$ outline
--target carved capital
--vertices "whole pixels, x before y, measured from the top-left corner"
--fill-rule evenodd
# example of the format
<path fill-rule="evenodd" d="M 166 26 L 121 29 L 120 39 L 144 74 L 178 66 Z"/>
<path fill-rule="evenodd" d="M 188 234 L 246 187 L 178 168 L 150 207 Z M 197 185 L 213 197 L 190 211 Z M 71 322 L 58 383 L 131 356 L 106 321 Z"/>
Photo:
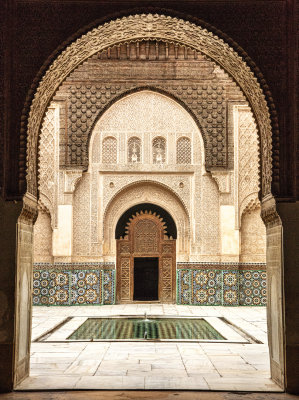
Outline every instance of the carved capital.
<path fill-rule="evenodd" d="M 216 171 L 211 171 L 211 174 L 213 178 L 216 182 L 218 186 L 220 193 L 230 193 L 231 189 L 231 183 L 230 185 L 231 178 L 231 174 L 230 172 Z"/>
<path fill-rule="evenodd" d="M 29 225 L 33 225 L 35 222 L 37 218 L 38 212 L 38 206 L 36 197 L 27 192 L 26 193 L 23 198 L 23 206 L 18 222 L 24 223 Z"/>
<path fill-rule="evenodd" d="M 74 192 L 75 188 L 80 179 L 81 179 L 83 172 L 82 170 L 66 170 L 64 174 L 64 193 L 69 194 L 75 193 Z"/>
<path fill-rule="evenodd" d="M 255 193 L 252 193 L 245 198 L 240 205 L 240 219 L 244 213 L 250 212 L 260 207 L 260 203 L 257 192 L 253 192 Z"/>
<path fill-rule="evenodd" d="M 261 216 L 267 228 L 272 228 L 270 227 L 278 226 L 282 224 L 280 217 L 277 211 L 276 204 L 274 197 L 271 195 L 266 197 L 262 200 L 261 209 Z"/>

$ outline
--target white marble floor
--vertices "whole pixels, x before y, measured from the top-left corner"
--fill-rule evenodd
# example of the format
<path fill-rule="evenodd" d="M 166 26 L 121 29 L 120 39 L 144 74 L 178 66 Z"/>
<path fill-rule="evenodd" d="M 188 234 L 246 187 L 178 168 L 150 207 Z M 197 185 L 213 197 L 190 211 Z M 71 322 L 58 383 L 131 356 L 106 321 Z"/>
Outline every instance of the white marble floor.
<path fill-rule="evenodd" d="M 281 391 L 270 378 L 269 361 L 266 327 L 266 309 L 262 307 L 209 307 L 156 304 L 128 304 L 126 305 L 62 307 L 34 307 L 32 326 L 31 367 L 30 376 L 19 385 L 18 390 L 65 389 L 165 389 L 251 391 Z M 201 316 L 206 317 L 223 317 L 235 326 L 239 327 L 255 340 L 245 343 L 133 342 L 33 342 L 38 338 L 69 317 L 75 317 L 123 315 L 143 315 L 145 311 L 149 315 Z"/>

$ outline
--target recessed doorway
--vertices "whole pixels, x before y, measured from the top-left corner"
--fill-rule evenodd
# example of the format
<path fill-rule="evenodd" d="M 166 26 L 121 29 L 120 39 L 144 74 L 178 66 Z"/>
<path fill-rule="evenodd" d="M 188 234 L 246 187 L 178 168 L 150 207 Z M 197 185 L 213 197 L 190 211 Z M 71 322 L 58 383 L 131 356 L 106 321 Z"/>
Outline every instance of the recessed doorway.
<path fill-rule="evenodd" d="M 143 210 L 143 205 L 139 204 L 140 211 L 133 215 L 127 212 L 127 218 L 122 220 L 127 221 L 124 228 L 124 235 L 116 238 L 117 242 L 117 277 L 116 298 L 118 303 L 125 303 L 135 301 L 159 301 L 165 303 L 174 303 L 176 291 L 176 233 L 169 227 L 161 216 L 150 209 Z M 172 218 L 169 214 L 168 220 Z M 163 213 L 168 213 L 162 209 Z"/>
<path fill-rule="evenodd" d="M 158 300 L 158 293 L 159 271 L 159 261 L 158 257 L 134 257 L 134 289 L 133 300 L 144 301 L 151 301 Z"/>

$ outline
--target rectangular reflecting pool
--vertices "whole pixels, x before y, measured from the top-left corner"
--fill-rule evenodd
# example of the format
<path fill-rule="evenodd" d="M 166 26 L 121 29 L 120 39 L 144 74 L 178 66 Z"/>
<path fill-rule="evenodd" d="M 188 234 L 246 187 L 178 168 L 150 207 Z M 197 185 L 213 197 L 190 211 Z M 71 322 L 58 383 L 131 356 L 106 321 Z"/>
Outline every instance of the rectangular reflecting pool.
<path fill-rule="evenodd" d="M 67 338 L 67 340 L 157 340 L 227 340 L 203 318 L 194 319 L 192 318 L 157 318 L 153 319 L 131 318 L 88 318 L 84 323 Z"/>

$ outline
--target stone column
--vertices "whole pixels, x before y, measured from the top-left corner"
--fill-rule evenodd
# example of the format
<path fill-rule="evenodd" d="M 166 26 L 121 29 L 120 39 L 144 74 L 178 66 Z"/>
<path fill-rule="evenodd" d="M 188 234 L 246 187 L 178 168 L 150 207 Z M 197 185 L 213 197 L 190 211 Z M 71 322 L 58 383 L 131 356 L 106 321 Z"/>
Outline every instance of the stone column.
<path fill-rule="evenodd" d="M 285 369 L 285 383 L 287 392 L 292 393 L 299 393 L 299 303 L 299 240 L 298 236 L 299 226 L 299 202 L 294 203 L 277 203 L 277 210 L 282 222 L 283 232 L 282 250 L 281 254 L 283 258 L 283 270 L 282 274 L 283 278 L 283 293 L 284 299 L 283 303 L 284 325 L 284 335 Z"/>
<path fill-rule="evenodd" d="M 272 379 L 280 386 L 284 388 L 285 384 L 284 376 L 285 370 L 285 356 L 284 351 L 285 343 L 284 334 L 283 299 L 284 295 L 283 290 L 283 254 L 282 249 L 283 229 L 281 220 L 277 212 L 275 199 L 269 194 L 262 202 L 262 207 L 261 214 L 266 226 L 267 242 L 266 258 L 267 262 L 267 315 L 268 337 L 271 375 Z"/>

